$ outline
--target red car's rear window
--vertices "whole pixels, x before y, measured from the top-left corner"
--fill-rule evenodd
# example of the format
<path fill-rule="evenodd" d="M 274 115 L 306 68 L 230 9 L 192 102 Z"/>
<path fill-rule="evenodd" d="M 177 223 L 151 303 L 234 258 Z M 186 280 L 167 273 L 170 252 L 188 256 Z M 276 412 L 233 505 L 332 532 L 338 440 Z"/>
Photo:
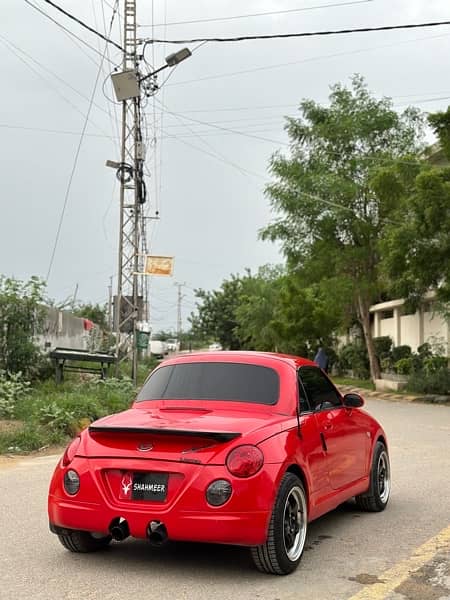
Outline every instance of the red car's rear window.
<path fill-rule="evenodd" d="M 276 371 L 270 368 L 258 365 L 223 362 L 203 362 L 199 363 L 188 363 L 164 366 L 154 371 L 137 396 L 137 401 L 168 399 L 233 401 L 272 405 L 277 403 L 279 392 L 279 377 Z"/>

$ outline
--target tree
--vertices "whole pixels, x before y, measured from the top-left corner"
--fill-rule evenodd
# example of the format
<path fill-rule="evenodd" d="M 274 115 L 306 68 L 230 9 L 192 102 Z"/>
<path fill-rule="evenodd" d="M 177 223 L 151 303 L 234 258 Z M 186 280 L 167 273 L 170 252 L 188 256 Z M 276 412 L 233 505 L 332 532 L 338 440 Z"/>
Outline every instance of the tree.
<path fill-rule="evenodd" d="M 86 303 L 82 304 L 81 303 L 72 311 L 74 315 L 79 317 L 89 319 L 97 325 L 104 331 L 109 329 L 108 323 L 107 306 L 103 305 L 90 303 Z"/>
<path fill-rule="evenodd" d="M 278 316 L 280 280 L 282 276 L 282 268 L 265 266 L 259 269 L 257 274 L 253 275 L 248 270 L 245 277 L 241 279 L 240 291 L 235 311 L 236 331 L 241 342 L 245 348 L 251 350 L 270 351 L 279 350 L 282 342 L 277 320 Z"/>
<path fill-rule="evenodd" d="M 381 246 L 383 257 L 383 266 L 390 283 L 392 293 L 398 296 L 405 297 L 410 308 L 418 308 L 425 292 L 434 289 L 441 306 L 447 314 L 450 301 L 450 201 L 450 106 L 446 111 L 428 115 L 428 121 L 439 140 L 439 148 L 432 146 L 427 153 L 429 155 L 426 161 L 397 162 L 388 168 L 379 171 L 374 179 L 379 194 L 390 195 L 394 189 L 396 195 L 401 199 Z"/>
<path fill-rule="evenodd" d="M 428 166 L 417 168 L 416 173 L 410 174 L 409 181 L 405 182 L 400 175 L 401 169 L 398 165 L 379 176 L 379 185 L 386 187 L 393 182 L 402 191 L 402 201 L 392 224 L 387 229 L 386 235 L 381 245 L 383 256 L 383 266 L 391 284 L 392 294 L 406 298 L 411 308 L 417 308 L 425 292 L 431 289 L 436 290 L 437 298 L 442 304 L 448 306 L 450 299 L 450 168 L 435 168 Z"/>
<path fill-rule="evenodd" d="M 225 280 L 219 290 L 210 292 L 199 289 L 195 291 L 197 298 L 201 301 L 197 305 L 198 311 L 197 315 L 193 314 L 190 318 L 193 334 L 202 337 L 209 337 L 220 342 L 223 348 L 234 350 L 241 349 L 241 341 L 237 332 L 237 322 L 235 312 L 240 300 L 239 295 L 241 290 L 242 282 L 240 278 L 232 275 L 230 280 Z"/>
<path fill-rule="evenodd" d="M 36 277 L 32 277 L 27 283 L 11 278 L 0 276 L 0 369 L 12 373 L 22 372 L 26 377 L 33 375 L 40 358 L 41 353 L 39 348 L 35 342 L 35 338 L 42 330 L 45 314 L 43 306 L 43 292 L 45 284 Z"/>
<path fill-rule="evenodd" d="M 212 292 L 197 291 L 197 296 L 203 300 L 198 309 L 198 314 L 191 317 L 194 330 L 204 336 L 218 340 L 225 348 L 281 352 L 304 355 L 314 355 L 318 345 L 330 344 L 332 335 L 342 320 L 342 307 L 336 295 L 324 289 L 318 284 L 307 287 L 297 273 L 287 273 L 280 267 L 263 266 L 254 275 L 249 271 L 242 277 L 235 276 L 229 281 L 224 281 L 220 290 Z"/>
<path fill-rule="evenodd" d="M 400 115 L 393 110 L 391 100 L 384 98 L 380 100 L 372 98 L 361 76 L 353 76 L 350 90 L 339 84 L 332 86 L 328 106 L 322 106 L 311 100 L 303 100 L 300 105 L 301 117 L 288 119 L 286 128 L 290 138 L 290 155 L 274 154 L 270 166 L 274 181 L 266 187 L 266 194 L 278 218 L 261 231 L 262 238 L 280 242 L 290 269 L 298 271 L 307 285 L 318 283 L 333 295 L 336 284 L 346 292 L 341 301 L 347 305 L 347 313 L 354 310 L 362 327 L 369 356 L 372 378 L 379 378 L 380 372 L 371 334 L 369 306 L 380 298 L 383 287 L 380 271 L 379 243 L 396 205 L 397 197 L 379 197 L 372 185 L 372 178 L 378 167 L 391 163 L 394 159 L 416 152 L 421 148 L 423 118 L 412 108 Z"/>

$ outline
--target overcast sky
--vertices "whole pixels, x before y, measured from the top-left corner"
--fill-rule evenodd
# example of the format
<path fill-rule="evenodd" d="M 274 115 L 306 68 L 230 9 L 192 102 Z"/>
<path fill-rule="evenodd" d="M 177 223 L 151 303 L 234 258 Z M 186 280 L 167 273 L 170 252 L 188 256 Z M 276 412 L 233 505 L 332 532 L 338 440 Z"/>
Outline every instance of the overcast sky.
<path fill-rule="evenodd" d="M 177 282 L 183 283 L 183 327 L 194 305 L 194 288 L 217 289 L 225 278 L 265 264 L 284 262 L 275 245 L 258 240 L 258 230 L 271 220 L 270 208 L 263 192 L 271 154 L 286 149 L 287 137 L 283 129 L 284 115 L 294 115 L 302 97 L 325 103 L 332 83 L 347 82 L 353 73 L 362 73 L 374 95 L 391 97 L 399 111 L 410 103 L 428 111 L 446 108 L 450 100 L 447 64 L 450 53 L 450 26 L 423 29 L 284 40 L 250 41 L 227 44 L 204 44 L 174 70 L 146 110 L 149 136 L 155 140 L 147 152 L 149 217 L 159 212 L 160 220 L 149 220 L 150 253 L 176 256 L 174 278 L 152 278 L 151 322 L 154 330 L 176 328 Z M 1 128 L 0 167 L 1 185 L 0 273 L 26 280 L 32 275 L 46 277 L 72 168 L 101 59 L 105 45 L 99 39 L 60 14 L 42 0 L 29 0 L 93 47 L 82 46 L 23 0 L 1 0 L 0 14 Z M 55 258 L 48 282 L 48 295 L 60 302 L 73 294 L 77 284 L 79 301 L 106 302 L 110 276 L 117 287 L 118 193 L 114 171 L 104 167 L 105 159 L 119 160 L 117 119 L 121 109 L 106 98 L 111 95 L 108 75 L 120 59 L 120 52 L 112 47 L 103 69 L 70 191 Z M 266 34 L 450 20 L 449 0 L 247 0 L 243 2 L 220 0 L 137 0 L 139 36 L 169 39 Z M 98 30 L 104 31 L 103 14 L 109 24 L 114 0 L 57 0 L 58 4 Z M 147 46 L 146 60 L 157 68 L 179 46 Z M 224 20 L 228 17 L 275 11 L 279 14 Z M 111 37 L 120 42 L 118 19 Z M 161 84 L 169 73 L 166 69 L 159 78 Z M 209 19 L 204 22 L 174 24 Z"/>

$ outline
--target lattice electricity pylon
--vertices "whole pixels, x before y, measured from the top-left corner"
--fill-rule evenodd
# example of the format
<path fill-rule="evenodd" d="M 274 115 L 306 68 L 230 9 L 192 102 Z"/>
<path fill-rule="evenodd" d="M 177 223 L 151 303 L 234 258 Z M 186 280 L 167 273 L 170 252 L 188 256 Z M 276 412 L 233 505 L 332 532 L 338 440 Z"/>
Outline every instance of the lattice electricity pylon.
<path fill-rule="evenodd" d="M 115 301 L 115 330 L 117 338 L 117 371 L 120 360 L 132 357 L 132 379 L 136 379 L 137 368 L 136 325 L 141 318 L 142 305 L 139 301 L 138 277 L 140 241 L 141 235 L 140 228 L 141 220 L 142 184 L 143 158 L 141 126 L 140 96 L 122 101 L 122 137 L 121 160 L 118 172 L 120 183 L 120 218 L 118 280 L 117 295 Z M 136 0 L 124 0 L 124 44 L 123 71 L 134 71 L 138 76 L 138 64 L 136 30 Z"/>

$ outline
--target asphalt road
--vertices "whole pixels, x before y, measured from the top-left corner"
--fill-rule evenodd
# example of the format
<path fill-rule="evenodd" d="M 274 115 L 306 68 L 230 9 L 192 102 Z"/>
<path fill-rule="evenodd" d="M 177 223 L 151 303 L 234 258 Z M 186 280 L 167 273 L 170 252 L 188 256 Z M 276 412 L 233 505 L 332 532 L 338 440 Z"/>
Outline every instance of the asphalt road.
<path fill-rule="evenodd" d="M 62 547 L 56 537 L 48 531 L 46 509 L 47 487 L 57 456 L 0 461 L 0 600 L 91 600 L 179 600 L 183 599 L 322 600 L 450 600 L 450 407 L 369 400 L 366 408 L 383 423 L 389 438 L 392 468 L 393 488 L 389 507 L 381 514 L 362 514 L 350 503 L 310 524 L 306 549 L 299 570 L 286 577 L 264 575 L 254 570 L 245 549 L 207 545 L 171 544 L 161 549 L 150 548 L 145 542 L 130 539 L 120 544 L 114 542 L 106 552 L 87 555 L 71 554 Z"/>

